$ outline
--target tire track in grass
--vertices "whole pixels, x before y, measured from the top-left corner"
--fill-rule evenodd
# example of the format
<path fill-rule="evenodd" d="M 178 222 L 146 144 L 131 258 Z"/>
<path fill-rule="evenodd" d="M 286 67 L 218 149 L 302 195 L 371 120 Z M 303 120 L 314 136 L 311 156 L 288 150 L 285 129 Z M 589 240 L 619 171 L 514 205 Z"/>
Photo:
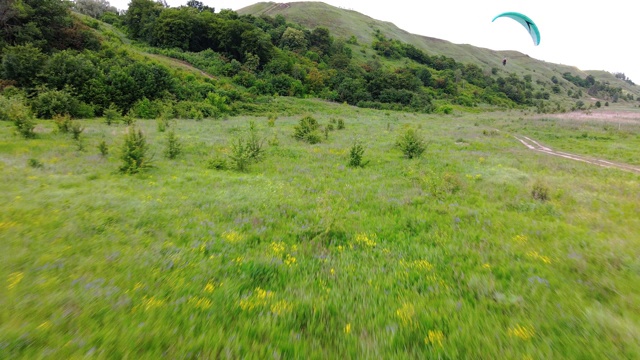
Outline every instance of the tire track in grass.
<path fill-rule="evenodd" d="M 626 164 L 613 162 L 606 160 L 588 157 L 554 150 L 528 137 L 524 136 L 514 135 L 515 138 L 529 149 L 533 151 L 536 151 L 551 155 L 582 162 L 607 168 L 613 168 L 640 174 L 640 167 L 638 167 Z"/>

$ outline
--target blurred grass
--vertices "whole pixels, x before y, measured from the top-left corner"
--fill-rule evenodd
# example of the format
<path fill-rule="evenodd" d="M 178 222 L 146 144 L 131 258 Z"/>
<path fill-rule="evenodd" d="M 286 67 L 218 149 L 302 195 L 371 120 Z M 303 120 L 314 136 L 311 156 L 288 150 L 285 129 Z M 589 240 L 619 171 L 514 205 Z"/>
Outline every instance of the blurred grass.
<path fill-rule="evenodd" d="M 637 175 L 530 152 L 509 134 L 527 135 L 560 149 L 586 155 L 600 154 L 614 161 L 631 161 L 640 130 L 637 126 L 624 129 L 628 136 L 595 127 L 578 128 L 561 121 L 538 121 L 523 113 L 495 113 L 446 116 L 374 111 L 308 100 L 297 102 L 268 126 L 267 116 L 176 122 L 173 126 L 184 146 L 182 155 L 172 162 L 162 156 L 167 134 L 158 132 L 155 121 L 138 121 L 154 153 L 153 169 L 135 176 L 118 175 L 120 147 L 127 127 L 85 120 L 84 152 L 67 135 L 54 133 L 53 122 L 38 121 L 38 139 L 24 140 L 13 134 L 12 124 L 0 122 L 0 204 L 0 353 L 7 358 L 163 358 L 555 358 L 639 358 L 640 270 L 640 187 Z M 208 160 L 228 153 L 231 140 L 245 132 L 251 119 L 265 140 L 278 138 L 278 146 L 267 146 L 265 161 L 252 165 L 247 173 L 207 169 Z M 346 129 L 329 133 L 329 139 L 313 146 L 293 139 L 293 126 L 307 112 L 325 126 L 332 118 L 345 120 Z M 429 144 L 423 158 L 407 161 L 393 143 L 409 127 L 417 128 Z M 368 165 L 360 170 L 348 167 L 348 153 L 354 139 L 362 140 Z M 539 180 L 549 188 L 550 201 L 540 203 L 531 197 L 531 188 Z M 611 142 L 579 137 L 583 133 L 612 136 L 621 152 L 611 151 Z M 103 158 L 96 147 L 104 139 L 111 153 Z M 29 158 L 43 163 L 42 168 L 29 167 Z"/>

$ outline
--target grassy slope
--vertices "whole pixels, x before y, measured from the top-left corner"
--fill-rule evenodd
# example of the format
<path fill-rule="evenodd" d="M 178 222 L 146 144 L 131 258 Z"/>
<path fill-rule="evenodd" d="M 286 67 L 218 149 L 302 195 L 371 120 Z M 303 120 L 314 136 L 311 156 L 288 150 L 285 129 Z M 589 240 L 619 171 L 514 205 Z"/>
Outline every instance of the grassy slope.
<path fill-rule="evenodd" d="M 496 51 L 464 44 L 455 44 L 445 40 L 411 34 L 401 29 L 389 22 L 380 21 L 351 10 L 342 9 L 320 2 L 290 2 L 288 7 L 279 6 L 274 3 L 260 3 L 238 10 L 239 14 L 252 14 L 258 16 L 264 14 L 272 16 L 282 14 L 290 21 L 302 24 L 310 28 L 321 26 L 329 28 L 333 34 L 338 37 L 348 38 L 354 34 L 362 44 L 372 44 L 374 29 L 380 29 L 386 36 L 412 44 L 432 55 L 442 55 L 454 58 L 457 61 L 474 63 L 489 71 L 493 66 L 502 70 L 501 59 L 506 56 L 510 58 L 508 71 L 521 75 L 530 74 L 534 80 L 548 81 L 554 74 L 566 88 L 573 88 L 567 82 L 562 79 L 562 73 L 569 72 L 584 77 L 590 74 L 600 81 L 606 81 L 622 88 L 639 96 L 640 88 L 614 78 L 611 74 L 598 71 L 589 71 L 585 72 L 575 67 L 537 60 L 518 52 L 512 51 Z"/>
<path fill-rule="evenodd" d="M 551 120 L 539 121 L 521 112 L 451 116 L 419 115 L 365 110 L 311 100 L 276 99 L 293 113 L 311 113 L 324 125 L 332 118 L 344 119 L 347 129 L 331 132 L 328 140 L 315 146 L 295 141 L 291 136 L 299 116 L 282 116 L 269 128 L 265 117 L 179 122 L 173 125 L 184 145 L 184 153 L 175 161 L 164 159 L 165 134 L 158 132 L 155 121 L 138 121 L 155 155 L 155 168 L 136 177 L 116 174 L 125 126 L 107 126 L 97 120 L 86 121 L 81 152 L 68 135 L 53 133 L 53 122 L 38 121 L 38 139 L 24 141 L 13 134 L 12 124 L 0 122 L 0 180 L 2 184 L 0 220 L 0 349 L 7 358 L 131 357 L 140 358 L 225 357 L 346 358 L 636 358 L 640 356 L 639 228 L 640 186 L 637 175 L 587 165 L 528 151 L 508 134 L 553 133 L 566 151 L 579 149 L 571 124 Z M 279 145 L 268 146 L 264 162 L 252 165 L 248 173 L 206 169 L 207 160 L 229 153 L 231 141 L 245 131 L 252 119 L 263 137 Z M 419 128 L 430 147 L 420 160 L 406 160 L 392 144 L 407 127 Z M 637 125 L 617 130 L 595 125 L 587 130 L 602 139 L 606 134 L 627 149 L 625 154 L 611 153 L 611 161 L 631 157 L 640 132 Z M 355 138 L 363 139 L 369 164 L 363 169 L 346 168 L 349 149 Z M 541 203 L 530 196 L 535 182 L 547 185 L 551 200 Z M 587 140 L 590 154 L 606 152 L 613 142 Z M 103 140 L 110 146 L 110 156 L 100 157 L 96 146 Z M 38 159 L 44 167 L 30 168 L 28 159 Z"/>

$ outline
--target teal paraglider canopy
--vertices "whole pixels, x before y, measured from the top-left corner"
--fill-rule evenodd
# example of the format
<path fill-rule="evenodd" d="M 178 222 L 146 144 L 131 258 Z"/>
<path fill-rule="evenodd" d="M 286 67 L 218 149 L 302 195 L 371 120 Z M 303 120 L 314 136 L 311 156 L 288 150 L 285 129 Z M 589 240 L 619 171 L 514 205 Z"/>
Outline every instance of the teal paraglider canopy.
<path fill-rule="evenodd" d="M 512 19 L 523 25 L 533 39 L 534 45 L 539 45 L 540 41 L 540 33 L 537 26 L 530 18 L 523 14 L 515 12 L 506 12 L 495 16 L 492 22 L 501 17 L 507 17 Z"/>

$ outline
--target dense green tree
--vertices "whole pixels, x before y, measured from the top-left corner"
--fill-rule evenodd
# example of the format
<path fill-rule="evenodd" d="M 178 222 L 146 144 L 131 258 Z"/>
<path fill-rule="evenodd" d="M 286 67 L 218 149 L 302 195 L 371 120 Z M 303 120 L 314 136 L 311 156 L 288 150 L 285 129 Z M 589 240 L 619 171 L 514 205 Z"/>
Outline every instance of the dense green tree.
<path fill-rule="evenodd" d="M 152 41 L 154 36 L 154 29 L 155 21 L 159 16 L 163 9 L 162 5 L 151 0 L 131 0 L 127 11 L 125 15 L 125 23 L 128 27 L 129 35 L 134 39 L 139 39 L 147 41 Z"/>
<path fill-rule="evenodd" d="M 309 38 L 309 46 L 312 50 L 316 52 L 321 56 L 331 53 L 330 52 L 333 40 L 328 29 L 324 27 L 317 27 L 311 31 Z"/>
<path fill-rule="evenodd" d="M 33 87 L 38 81 L 38 76 L 44 66 L 47 57 L 42 53 L 40 49 L 30 44 L 26 45 L 11 46 L 4 49 L 4 54 L 2 58 L 1 69 L 2 78 L 15 81 L 17 86 L 29 88 Z"/>

